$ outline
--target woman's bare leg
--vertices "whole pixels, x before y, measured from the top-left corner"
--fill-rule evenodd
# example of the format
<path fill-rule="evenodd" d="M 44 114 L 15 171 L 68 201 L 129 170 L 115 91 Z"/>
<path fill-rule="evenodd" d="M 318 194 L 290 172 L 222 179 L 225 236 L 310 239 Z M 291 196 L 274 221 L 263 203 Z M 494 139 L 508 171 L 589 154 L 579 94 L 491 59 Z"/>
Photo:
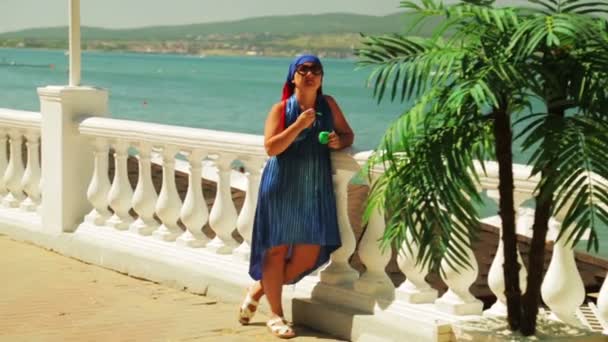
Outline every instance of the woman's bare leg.
<path fill-rule="evenodd" d="M 288 251 L 288 245 L 281 245 L 270 249 L 267 251 L 264 259 L 262 279 L 261 283 L 270 305 L 273 316 L 278 316 L 283 317 L 282 300 L 281 302 L 282 292 L 282 288 L 284 281 L 283 276 L 284 278 L 285 259 Z"/>
<path fill-rule="evenodd" d="M 308 270 L 314 266 L 318 257 L 320 250 L 320 245 L 295 245 L 292 252 L 292 256 L 288 263 L 285 264 L 283 276 L 283 284 L 287 284 L 295 279 L 303 272 Z M 261 281 L 256 281 L 249 290 L 249 292 L 254 300 L 259 301 L 264 294 L 264 288 Z"/>

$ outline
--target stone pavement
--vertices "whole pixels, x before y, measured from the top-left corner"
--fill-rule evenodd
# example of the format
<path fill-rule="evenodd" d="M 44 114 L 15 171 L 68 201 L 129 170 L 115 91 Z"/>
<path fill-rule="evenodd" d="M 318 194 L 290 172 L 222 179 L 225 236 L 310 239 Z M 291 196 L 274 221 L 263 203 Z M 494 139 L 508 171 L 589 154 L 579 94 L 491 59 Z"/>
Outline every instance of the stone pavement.
<path fill-rule="evenodd" d="M 122 341 L 233 341 L 237 342 L 266 341 L 280 341 L 266 331 L 265 321 L 268 317 L 258 312 L 251 325 L 242 327 L 237 321 L 235 305 L 222 303 L 214 298 L 192 294 L 144 280 L 134 278 L 106 269 L 75 260 L 27 243 L 15 241 L 6 236 L 0 235 L 0 341 L 5 342 Z M 299 336 L 289 341 L 339 341 L 324 334 L 301 327 L 295 327 Z"/>

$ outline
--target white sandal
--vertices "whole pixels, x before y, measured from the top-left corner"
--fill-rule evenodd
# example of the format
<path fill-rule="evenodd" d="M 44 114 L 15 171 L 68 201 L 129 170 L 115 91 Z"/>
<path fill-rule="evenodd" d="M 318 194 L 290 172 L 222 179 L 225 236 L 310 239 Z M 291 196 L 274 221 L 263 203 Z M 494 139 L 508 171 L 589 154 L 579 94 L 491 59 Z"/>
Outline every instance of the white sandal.
<path fill-rule="evenodd" d="M 272 334 L 279 338 L 285 339 L 289 339 L 297 336 L 296 335 L 290 325 L 281 317 L 276 317 L 271 319 L 267 322 L 267 326 Z"/>
<path fill-rule="evenodd" d="M 248 290 L 245 299 L 240 308 L 239 313 L 239 322 L 243 325 L 248 325 L 253 317 L 260 302 L 254 300 Z"/>

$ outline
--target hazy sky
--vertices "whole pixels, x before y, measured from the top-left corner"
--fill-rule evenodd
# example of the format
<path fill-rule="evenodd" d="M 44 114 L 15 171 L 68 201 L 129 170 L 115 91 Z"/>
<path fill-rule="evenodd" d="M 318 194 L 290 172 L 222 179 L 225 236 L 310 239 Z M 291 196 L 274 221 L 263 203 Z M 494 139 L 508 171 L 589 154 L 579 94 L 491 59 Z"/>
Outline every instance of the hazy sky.
<path fill-rule="evenodd" d="M 230 20 L 271 15 L 328 13 L 333 12 L 345 12 L 375 15 L 384 15 L 399 11 L 400 0 L 308 0 L 304 1 L 284 0 L 81 0 L 81 25 L 114 28 L 183 24 Z M 12 31 L 26 28 L 68 25 L 68 0 L 0 0 L 0 32 Z"/>

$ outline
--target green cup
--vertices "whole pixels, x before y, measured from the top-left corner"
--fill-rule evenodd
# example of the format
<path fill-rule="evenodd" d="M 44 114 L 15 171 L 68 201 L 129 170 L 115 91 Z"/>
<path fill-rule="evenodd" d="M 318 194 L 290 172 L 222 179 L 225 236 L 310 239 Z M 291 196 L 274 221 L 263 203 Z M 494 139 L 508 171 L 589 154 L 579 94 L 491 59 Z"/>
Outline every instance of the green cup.
<path fill-rule="evenodd" d="M 329 140 L 330 131 L 323 131 L 319 133 L 318 139 L 321 144 L 328 144 Z"/>

